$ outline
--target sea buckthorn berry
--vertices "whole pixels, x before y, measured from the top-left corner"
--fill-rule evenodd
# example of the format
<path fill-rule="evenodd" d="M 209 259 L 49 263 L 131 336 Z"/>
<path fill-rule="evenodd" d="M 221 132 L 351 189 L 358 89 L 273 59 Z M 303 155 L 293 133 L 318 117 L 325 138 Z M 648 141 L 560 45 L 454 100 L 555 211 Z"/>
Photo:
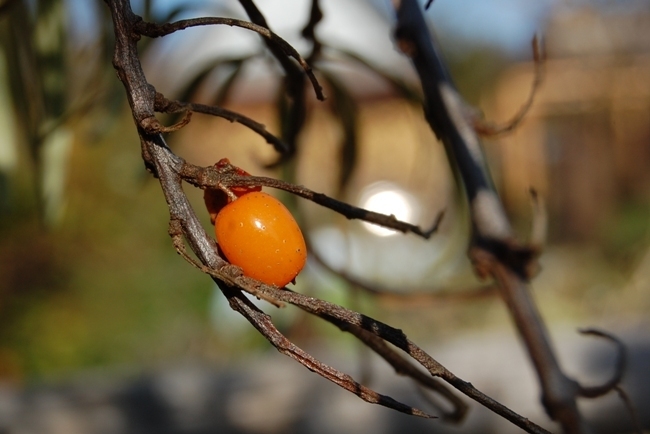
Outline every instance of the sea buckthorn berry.
<path fill-rule="evenodd" d="M 252 192 L 243 195 L 225 206 L 217 215 L 215 223 L 215 234 L 221 250 L 230 263 L 241 267 L 245 275 L 265 283 L 283 287 L 293 280 L 305 265 L 307 254 L 305 242 L 300 229 L 290 212 L 280 201 L 263 192 Z"/>
<path fill-rule="evenodd" d="M 211 188 L 206 188 L 204 192 L 204 201 L 210 215 L 210 220 L 213 225 L 217 215 L 222 208 L 232 201 L 223 190 Z M 238 197 L 251 192 L 261 191 L 262 187 L 260 186 L 234 186 L 229 189 Z M 214 169 L 221 169 L 231 164 L 227 158 L 223 158 L 214 165 Z M 238 175 L 245 176 L 250 176 L 249 173 L 240 168 L 236 167 L 235 170 Z"/>

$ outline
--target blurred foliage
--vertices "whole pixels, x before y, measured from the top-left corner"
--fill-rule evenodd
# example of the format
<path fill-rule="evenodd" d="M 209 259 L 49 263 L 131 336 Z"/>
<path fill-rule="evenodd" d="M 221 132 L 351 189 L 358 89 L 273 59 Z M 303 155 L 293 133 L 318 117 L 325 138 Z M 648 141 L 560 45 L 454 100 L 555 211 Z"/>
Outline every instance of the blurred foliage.
<path fill-rule="evenodd" d="M 36 1 L 16 0 L 7 3 L 0 18 L 0 48 L 6 60 L 5 66 L 14 114 L 16 137 L 11 137 L 5 147 L 16 146 L 32 172 L 34 178 L 32 182 L 40 217 L 46 225 L 54 225 L 60 220 L 65 204 L 65 189 L 68 161 L 74 137 L 71 126 L 82 117 L 96 134 L 108 127 L 117 107 L 123 99 L 119 93 L 110 91 L 116 87 L 112 72 L 105 67 L 111 56 L 112 38 L 105 11 L 96 16 L 100 33 L 83 41 L 72 38 L 69 11 L 70 4 L 60 0 L 42 0 Z M 90 122 L 92 114 L 99 114 L 94 125 Z M 6 99 L 2 104 L 10 104 Z"/>
<path fill-rule="evenodd" d="M 2 132 L 0 179 L 0 377 L 18 379 L 56 375 L 83 368 L 134 362 L 151 363 L 166 353 L 180 354 L 205 336 L 211 284 L 199 273 L 195 273 L 170 249 L 164 201 L 155 183 L 146 183 L 137 138 L 126 110 L 124 94 L 111 66 L 113 44 L 112 27 L 107 9 L 98 1 L 94 16 L 83 17 L 86 27 L 83 39 L 74 27 L 73 3 L 58 0 L 8 1 L 0 16 L 0 54 L 6 61 L 1 63 L 11 97 L 0 102 L 13 117 L 12 130 Z"/>

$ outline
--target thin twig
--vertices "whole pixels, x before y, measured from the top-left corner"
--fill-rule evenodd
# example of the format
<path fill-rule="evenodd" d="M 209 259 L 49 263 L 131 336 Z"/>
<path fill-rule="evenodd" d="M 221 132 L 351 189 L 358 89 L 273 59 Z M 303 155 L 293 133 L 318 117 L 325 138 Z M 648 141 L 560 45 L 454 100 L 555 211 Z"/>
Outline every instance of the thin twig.
<path fill-rule="evenodd" d="M 297 361 L 311 371 L 332 382 L 340 387 L 353 393 L 365 401 L 373 404 L 377 404 L 403 413 L 426 418 L 436 418 L 416 408 L 402 404 L 390 397 L 378 393 L 358 383 L 351 377 L 319 361 L 295 345 L 276 329 L 269 316 L 260 310 L 247 299 L 237 290 L 227 286 L 217 280 L 219 287 L 229 301 L 232 308 L 244 316 L 279 352 L 288 356 Z"/>
<path fill-rule="evenodd" d="M 550 434 L 547 431 L 481 392 L 470 383 L 464 381 L 456 376 L 406 337 L 402 331 L 367 316 L 328 302 L 287 290 L 276 290 L 270 287 L 268 295 L 279 300 L 297 306 L 306 311 L 322 318 L 331 317 L 327 321 L 335 322 L 339 321 L 350 326 L 356 326 L 377 336 L 399 348 L 426 369 L 431 375 L 439 377 L 454 387 L 462 393 L 528 432 Z M 260 289 L 265 292 L 266 287 Z"/>
<path fill-rule="evenodd" d="M 304 187 L 273 178 L 252 176 L 242 176 L 236 173 L 233 165 L 225 165 L 222 171 L 218 171 L 212 167 L 201 167 L 185 162 L 180 174 L 184 181 L 202 188 L 213 188 L 219 184 L 226 187 L 237 186 L 266 186 L 286 191 L 332 210 L 350 219 L 357 219 L 376 224 L 404 233 L 412 233 L 426 239 L 430 238 L 438 229 L 444 215 L 444 211 L 440 212 L 430 228 L 424 229 L 412 224 L 398 220 L 394 215 L 387 215 L 356 207 Z"/>
<path fill-rule="evenodd" d="M 514 116 L 508 121 L 501 125 L 489 122 L 477 117 L 473 119 L 474 127 L 477 133 L 483 136 L 496 136 L 511 132 L 519 126 L 526 116 L 533 104 L 536 95 L 544 80 L 544 68 L 545 55 L 537 34 L 532 39 L 532 47 L 534 66 L 534 75 L 530 90 L 527 99 Z"/>

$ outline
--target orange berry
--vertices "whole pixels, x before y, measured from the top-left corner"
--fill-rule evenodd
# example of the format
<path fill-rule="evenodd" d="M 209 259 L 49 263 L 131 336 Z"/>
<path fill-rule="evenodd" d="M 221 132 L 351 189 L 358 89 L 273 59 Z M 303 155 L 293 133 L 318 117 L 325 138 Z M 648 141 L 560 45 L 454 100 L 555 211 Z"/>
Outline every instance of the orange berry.
<path fill-rule="evenodd" d="M 290 212 L 281 202 L 266 193 L 258 192 L 249 192 L 223 207 L 217 215 L 215 223 L 215 234 L 221 250 L 230 263 L 241 267 L 245 275 L 265 283 L 283 287 L 293 280 L 305 265 L 307 254 L 305 242 L 300 229 Z"/>

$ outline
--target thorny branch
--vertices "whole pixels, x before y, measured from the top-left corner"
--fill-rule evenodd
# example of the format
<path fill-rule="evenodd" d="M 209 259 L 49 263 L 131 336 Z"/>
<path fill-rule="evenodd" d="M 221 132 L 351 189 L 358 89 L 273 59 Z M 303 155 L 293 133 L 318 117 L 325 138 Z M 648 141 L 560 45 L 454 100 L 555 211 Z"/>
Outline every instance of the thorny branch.
<path fill-rule="evenodd" d="M 111 10 L 116 40 L 113 64 L 125 88 L 141 143 L 143 159 L 147 168 L 158 178 L 170 211 L 170 235 L 179 254 L 212 276 L 228 299 L 232 308 L 238 311 L 281 352 L 293 358 L 306 367 L 367 401 L 417 416 L 431 417 L 425 413 L 370 390 L 346 375 L 320 362 L 294 345 L 275 328 L 268 315 L 258 309 L 243 295 L 242 290 L 276 304 L 289 303 L 332 323 L 356 336 L 388 361 L 401 373 L 405 374 L 456 402 L 447 389 L 439 387 L 415 372 L 407 360 L 385 345 L 384 341 L 392 344 L 423 367 L 434 377 L 438 377 L 461 392 L 525 430 L 534 433 L 547 433 L 543 429 L 480 392 L 469 383 L 457 377 L 407 338 L 401 331 L 361 314 L 325 301 L 261 283 L 243 275 L 241 269 L 228 263 L 219 256 L 215 240 L 208 236 L 182 190 L 182 182 L 186 181 L 198 187 L 220 188 L 235 185 L 262 185 L 282 189 L 327 207 L 348 217 L 361 219 L 428 238 L 435 230 L 439 219 L 431 230 L 424 230 L 384 215 L 357 208 L 304 188 L 268 178 L 238 176 L 235 171 L 227 167 L 221 171 L 193 166 L 174 154 L 166 145 L 160 133 L 165 130 L 155 118 L 157 94 L 153 86 L 147 82 L 138 58 L 137 43 L 141 36 L 162 36 L 182 29 L 199 25 L 222 24 L 235 25 L 256 31 L 299 62 L 312 81 L 317 95 L 322 97 L 320 87 L 307 64 L 294 49 L 263 26 L 241 21 L 216 18 L 193 19 L 160 25 L 145 22 L 131 11 L 129 0 L 105 0 Z M 508 225 L 494 225 L 476 218 L 474 222 L 478 234 L 476 246 L 497 263 L 489 268 L 497 280 L 499 265 L 506 279 L 521 279 L 520 270 L 501 264 L 502 257 L 489 248 L 496 245 L 513 250 L 512 245 L 497 236 L 510 233 Z M 494 210 L 495 196 L 484 178 L 480 175 L 475 179 L 482 180 L 471 192 L 470 199 L 484 198 L 473 208 Z M 403 33 L 399 37 L 417 51 L 422 47 L 404 37 Z M 437 133 L 443 131 L 432 115 L 428 117 Z M 452 88 L 447 88 L 448 103 L 456 101 Z M 414 24 L 400 20 L 401 32 Z M 194 260 L 186 251 L 186 243 L 199 261 Z M 459 126 L 454 120 L 443 119 L 453 125 Z M 456 405 L 456 416 L 463 411 Z M 418 52 L 410 51 L 416 61 Z"/>

